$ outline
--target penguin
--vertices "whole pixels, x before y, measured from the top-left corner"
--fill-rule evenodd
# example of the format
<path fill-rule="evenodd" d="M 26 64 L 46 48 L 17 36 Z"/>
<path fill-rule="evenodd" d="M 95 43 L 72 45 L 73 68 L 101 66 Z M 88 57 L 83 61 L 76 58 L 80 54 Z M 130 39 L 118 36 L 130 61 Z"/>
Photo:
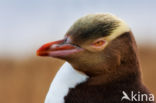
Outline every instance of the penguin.
<path fill-rule="evenodd" d="M 44 44 L 37 51 L 37 55 L 40 56 L 52 57 L 64 60 L 67 62 L 63 65 L 57 73 L 51 85 L 48 93 L 46 97 L 45 103 L 155 103 L 154 96 L 150 92 L 145 86 L 142 81 L 141 69 L 137 52 L 137 46 L 132 32 L 130 28 L 126 22 L 114 15 L 109 13 L 100 13 L 95 14 L 89 14 L 78 19 L 69 29 L 65 34 L 64 38 L 60 40 Z M 142 95 L 147 95 L 146 97 Z"/>

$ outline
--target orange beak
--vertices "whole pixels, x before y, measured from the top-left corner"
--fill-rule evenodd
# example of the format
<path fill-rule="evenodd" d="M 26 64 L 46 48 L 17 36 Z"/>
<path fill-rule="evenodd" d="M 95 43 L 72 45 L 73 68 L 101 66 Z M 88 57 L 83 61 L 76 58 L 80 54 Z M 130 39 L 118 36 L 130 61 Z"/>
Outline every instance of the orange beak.
<path fill-rule="evenodd" d="M 61 58 L 66 57 L 77 52 L 79 52 L 83 50 L 83 49 L 75 45 L 69 43 L 65 43 L 65 42 L 64 38 L 63 40 L 60 40 L 52 42 L 45 44 L 38 49 L 36 53 L 38 56 L 48 56 Z"/>

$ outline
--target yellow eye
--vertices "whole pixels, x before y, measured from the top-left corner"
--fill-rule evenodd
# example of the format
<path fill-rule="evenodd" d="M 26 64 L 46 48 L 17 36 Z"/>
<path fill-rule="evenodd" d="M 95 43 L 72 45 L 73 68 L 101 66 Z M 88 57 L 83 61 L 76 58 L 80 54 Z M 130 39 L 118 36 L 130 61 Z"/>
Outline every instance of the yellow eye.
<path fill-rule="evenodd" d="M 103 40 L 99 40 L 101 41 L 98 41 L 92 44 L 95 46 L 101 46 L 106 42 Z"/>

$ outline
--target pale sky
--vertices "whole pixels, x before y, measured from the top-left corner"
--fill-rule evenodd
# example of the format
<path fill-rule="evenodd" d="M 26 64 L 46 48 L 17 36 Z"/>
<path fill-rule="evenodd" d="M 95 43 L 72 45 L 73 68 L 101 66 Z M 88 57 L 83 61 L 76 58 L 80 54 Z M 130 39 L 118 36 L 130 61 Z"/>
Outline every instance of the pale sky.
<path fill-rule="evenodd" d="M 147 44 L 155 46 L 156 42 L 156 0 L 0 0 L 0 56 L 18 56 L 18 55 L 22 56 L 33 55 L 35 54 L 35 50 L 43 44 L 47 42 L 59 39 L 63 37 L 65 33 L 75 20 L 84 15 L 91 13 L 105 12 L 109 12 L 114 14 L 125 20 L 131 27 L 138 44 Z"/>

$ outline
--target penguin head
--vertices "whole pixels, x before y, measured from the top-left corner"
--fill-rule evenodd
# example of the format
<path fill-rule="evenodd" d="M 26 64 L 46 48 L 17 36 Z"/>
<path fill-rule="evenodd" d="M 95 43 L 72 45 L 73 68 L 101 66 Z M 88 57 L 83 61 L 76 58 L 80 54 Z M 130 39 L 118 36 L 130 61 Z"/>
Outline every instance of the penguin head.
<path fill-rule="evenodd" d="M 53 42 L 48 43 L 42 46 L 38 49 L 37 54 L 37 55 L 42 56 L 48 56 L 65 60 L 67 61 L 76 69 L 91 76 L 97 75 L 108 72 L 112 70 L 111 68 L 115 68 L 120 64 L 122 60 L 126 60 L 126 55 L 128 55 L 129 51 L 132 51 L 133 39 L 132 34 L 129 27 L 124 21 L 117 17 L 111 14 L 107 13 L 105 14 L 90 14 L 83 17 L 82 17 L 75 22 L 69 29 L 62 40 L 60 40 Z"/>

